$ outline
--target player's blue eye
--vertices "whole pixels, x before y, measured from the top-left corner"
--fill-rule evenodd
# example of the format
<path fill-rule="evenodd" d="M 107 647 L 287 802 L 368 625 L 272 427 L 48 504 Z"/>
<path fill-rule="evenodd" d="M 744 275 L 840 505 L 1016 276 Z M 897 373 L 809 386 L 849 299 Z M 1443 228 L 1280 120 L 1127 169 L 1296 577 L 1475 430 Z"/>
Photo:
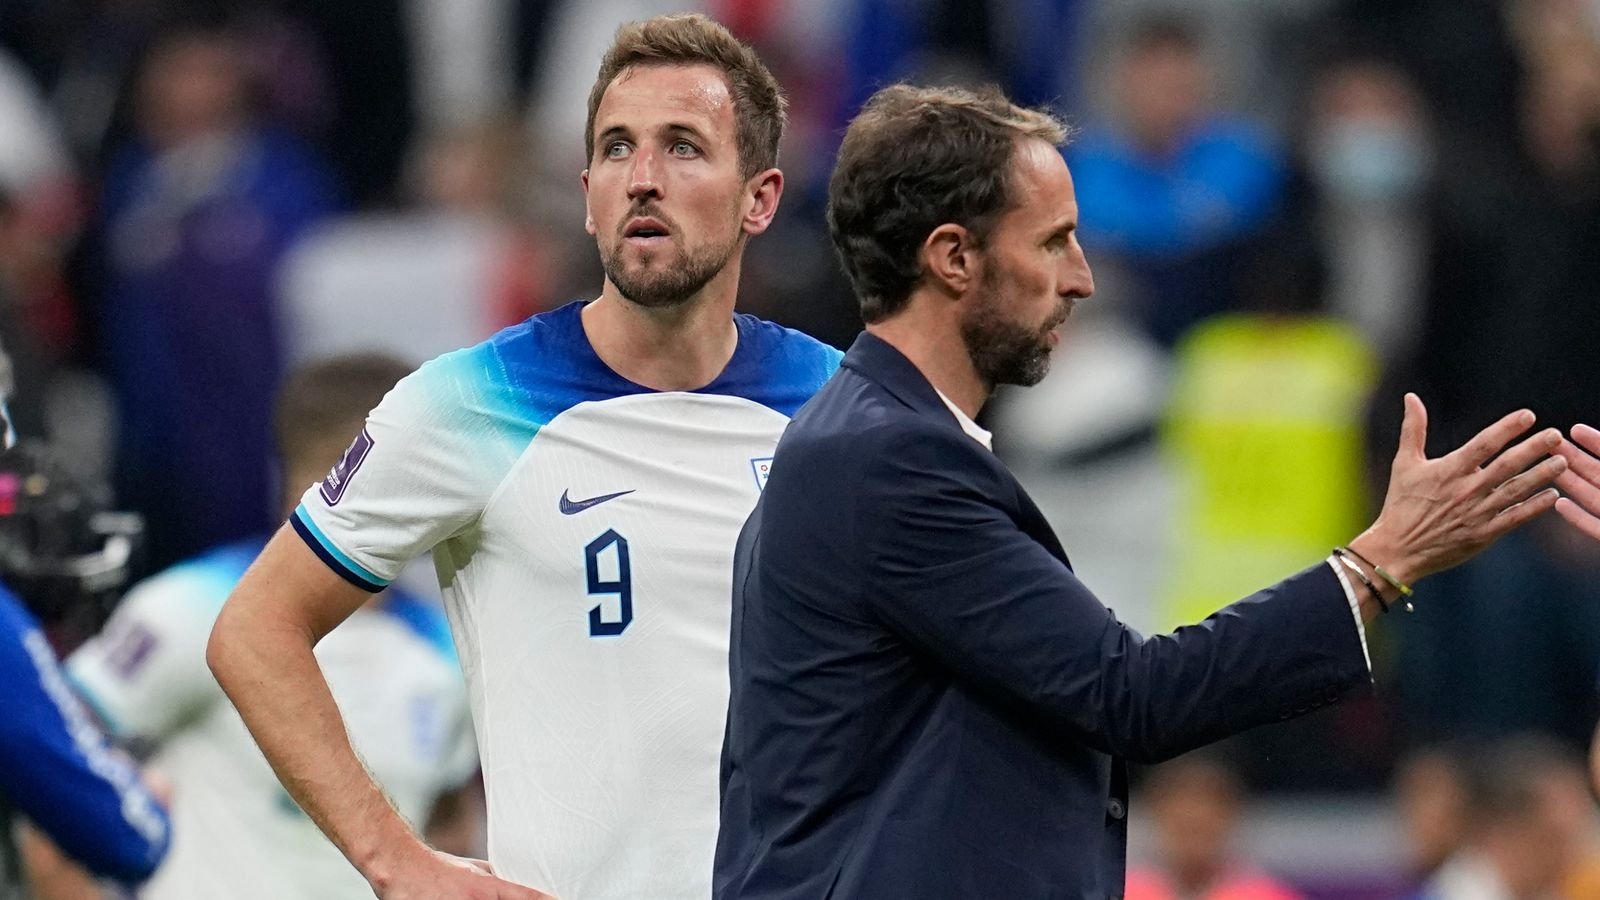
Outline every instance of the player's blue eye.
<path fill-rule="evenodd" d="M 697 148 L 692 144 L 684 140 L 680 140 L 673 143 L 671 150 L 675 155 L 682 156 L 691 156 L 697 153 Z"/>
<path fill-rule="evenodd" d="M 616 141 L 607 145 L 605 149 L 606 156 L 609 158 L 620 158 L 626 153 L 627 147 L 626 143 L 621 141 Z"/>

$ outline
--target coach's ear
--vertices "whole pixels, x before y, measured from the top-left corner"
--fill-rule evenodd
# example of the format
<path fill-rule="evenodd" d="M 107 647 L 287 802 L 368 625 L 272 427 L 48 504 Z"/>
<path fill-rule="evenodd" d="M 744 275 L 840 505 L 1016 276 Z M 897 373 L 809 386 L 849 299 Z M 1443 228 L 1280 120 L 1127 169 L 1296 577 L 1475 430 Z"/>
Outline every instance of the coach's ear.
<path fill-rule="evenodd" d="M 946 223 L 934 229 L 925 240 L 921 250 L 922 269 L 930 285 L 952 299 L 957 299 L 965 295 L 977 282 L 980 260 L 977 246 L 970 231 L 962 225 Z"/>

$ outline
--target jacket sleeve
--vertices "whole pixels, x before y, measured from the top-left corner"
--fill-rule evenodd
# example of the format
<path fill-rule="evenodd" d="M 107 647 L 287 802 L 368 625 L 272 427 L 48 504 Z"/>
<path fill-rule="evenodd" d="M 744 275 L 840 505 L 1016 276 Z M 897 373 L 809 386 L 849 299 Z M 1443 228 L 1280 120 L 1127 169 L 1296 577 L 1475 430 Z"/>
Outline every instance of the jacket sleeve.
<path fill-rule="evenodd" d="M 110 747 L 72 693 L 43 634 L 9 597 L 0 596 L 0 705 L 0 793 L 69 856 L 97 875 L 132 885 L 148 879 L 165 854 L 169 839 L 169 822 L 165 810 L 144 787 L 131 760 Z"/>
<path fill-rule="evenodd" d="M 891 443 L 865 467 L 861 484 L 866 603 L 891 631 L 940 663 L 953 677 L 1084 744 L 1137 762 L 1157 762 L 1264 722 L 1288 719 L 1331 702 L 1369 678 L 1355 623 L 1336 575 L 1323 562 L 1225 608 L 1199 624 L 1147 639 L 1117 621 L 1060 559 L 1022 530 L 1008 509 L 1016 508 L 1015 485 L 977 443 L 951 429 L 930 428 Z"/>

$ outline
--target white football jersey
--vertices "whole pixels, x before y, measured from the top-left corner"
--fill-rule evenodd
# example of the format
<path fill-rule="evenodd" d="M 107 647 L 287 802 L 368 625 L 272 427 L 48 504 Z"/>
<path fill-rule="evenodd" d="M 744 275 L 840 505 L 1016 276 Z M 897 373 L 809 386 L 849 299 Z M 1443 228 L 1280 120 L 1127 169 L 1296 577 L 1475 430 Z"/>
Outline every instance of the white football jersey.
<path fill-rule="evenodd" d="M 206 666 L 204 647 L 221 605 L 264 543 L 256 541 L 223 548 L 150 578 L 130 590 L 101 635 L 82 646 L 68 661 L 68 676 L 119 738 L 152 743 L 156 748 L 149 764 L 173 783 L 171 851 L 154 877 L 138 894 L 144 900 L 256 900 L 373 898 L 364 879 L 289 797 Z M 465 685 L 439 609 L 392 591 L 357 612 L 316 646 L 316 653 L 358 753 L 404 817 L 420 828 L 439 795 L 469 779 L 476 765 Z"/>
<path fill-rule="evenodd" d="M 738 347 L 721 376 L 700 391 L 656 392 L 622 379 L 593 353 L 575 302 L 509 329 L 482 345 L 438 358 L 402 382 L 371 415 L 366 428 L 325 482 L 309 490 L 290 522 L 320 557 L 347 579 L 372 590 L 390 582 L 412 556 L 432 550 L 470 694 L 487 789 L 489 859 L 502 876 L 568 900 L 708 898 L 718 816 L 719 759 L 727 705 L 732 556 L 737 534 L 759 496 L 777 440 L 790 417 L 838 367 L 839 352 L 803 335 L 744 315 L 736 316 Z"/>

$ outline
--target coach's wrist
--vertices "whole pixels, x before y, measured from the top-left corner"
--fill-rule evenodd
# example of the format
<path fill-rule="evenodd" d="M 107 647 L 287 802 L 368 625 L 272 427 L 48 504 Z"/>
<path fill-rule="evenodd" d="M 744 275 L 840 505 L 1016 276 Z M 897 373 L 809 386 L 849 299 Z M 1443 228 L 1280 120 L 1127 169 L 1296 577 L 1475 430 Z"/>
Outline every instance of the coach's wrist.
<path fill-rule="evenodd" d="M 1350 541 L 1347 547 L 1356 554 L 1352 562 L 1357 565 L 1371 578 L 1383 601 L 1388 605 L 1402 599 L 1402 592 L 1393 582 L 1409 585 L 1424 574 L 1424 565 L 1415 554 L 1409 553 L 1406 548 L 1389 539 L 1378 527 L 1374 526 Z"/>

